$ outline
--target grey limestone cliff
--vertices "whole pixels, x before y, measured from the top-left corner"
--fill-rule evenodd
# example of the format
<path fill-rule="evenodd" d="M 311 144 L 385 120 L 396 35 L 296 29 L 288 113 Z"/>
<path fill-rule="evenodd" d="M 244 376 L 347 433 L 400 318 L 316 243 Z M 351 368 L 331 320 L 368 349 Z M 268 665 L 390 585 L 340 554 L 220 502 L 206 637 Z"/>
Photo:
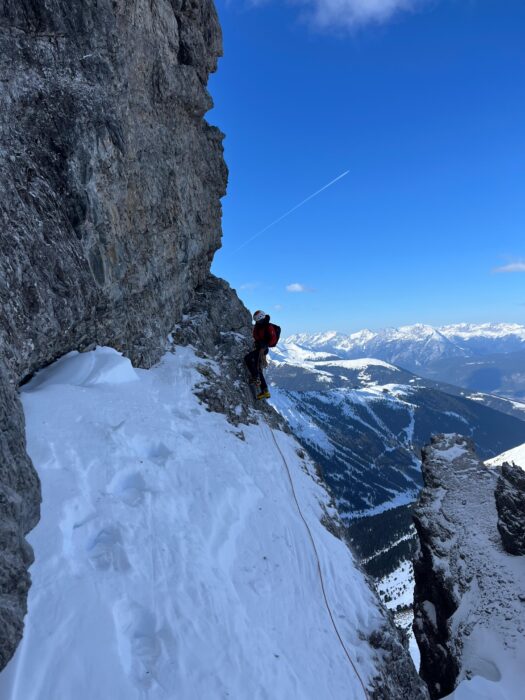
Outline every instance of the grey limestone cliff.
<path fill-rule="evenodd" d="M 495 494 L 498 517 L 498 529 L 500 533 L 503 545 L 507 552 L 516 556 L 525 555 L 525 472 L 519 465 L 504 463 L 501 467 Z"/>
<path fill-rule="evenodd" d="M 205 85 L 221 51 L 221 32 L 212 0 L 69 0 L 1 0 L 0 5 L 0 305 L 0 669 L 7 663 L 21 635 L 32 554 L 23 537 L 39 520 L 39 482 L 25 451 L 23 415 L 15 392 L 19 382 L 67 351 L 106 343 L 126 353 L 137 365 L 148 366 L 160 356 L 167 334 L 193 299 L 195 289 L 206 282 L 213 254 L 220 244 L 220 198 L 225 192 L 227 173 L 222 154 L 222 134 L 202 118 L 212 104 Z"/>
<path fill-rule="evenodd" d="M 419 555 L 415 562 L 414 629 L 421 653 L 421 675 L 428 685 L 432 698 L 441 698 L 453 692 L 459 683 L 471 681 L 491 684 L 501 682 L 510 690 L 509 698 L 520 697 L 524 676 L 520 656 L 523 652 L 522 638 L 525 627 L 525 557 L 510 555 L 503 545 L 498 526 L 498 512 L 495 494 L 500 474 L 499 469 L 488 469 L 476 456 L 472 442 L 468 439 L 453 434 L 436 436 L 423 451 L 423 470 L 424 487 L 415 511 L 415 523 L 421 545 Z"/>

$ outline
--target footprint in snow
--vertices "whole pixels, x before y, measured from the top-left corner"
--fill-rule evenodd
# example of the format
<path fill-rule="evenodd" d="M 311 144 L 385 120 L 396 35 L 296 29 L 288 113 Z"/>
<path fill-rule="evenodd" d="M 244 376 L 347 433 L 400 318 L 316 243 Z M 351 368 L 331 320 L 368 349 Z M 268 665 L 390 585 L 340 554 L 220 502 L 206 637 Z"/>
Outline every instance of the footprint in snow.
<path fill-rule="evenodd" d="M 146 492 L 150 491 L 146 484 L 144 478 L 140 472 L 134 471 L 118 475 L 116 481 L 111 487 L 111 492 L 126 504 L 133 507 L 137 507 L 143 503 Z"/>
<path fill-rule="evenodd" d="M 129 443 L 133 448 L 135 453 L 139 458 L 146 459 L 160 466 L 165 466 L 166 463 L 174 453 L 161 441 L 154 443 L 139 438 L 135 438 Z"/>
<path fill-rule="evenodd" d="M 114 616 L 117 632 L 119 654 L 123 665 L 126 671 L 141 688 L 148 689 L 156 679 L 156 666 L 162 651 L 162 646 L 157 631 L 157 621 L 155 616 L 151 611 L 135 602 L 124 600 L 118 602 L 114 609 Z"/>
<path fill-rule="evenodd" d="M 173 454 L 173 451 L 168 448 L 163 442 L 161 442 L 154 444 L 150 445 L 146 455 L 149 460 L 154 462 L 160 466 L 165 466 L 166 463 Z"/>
<path fill-rule="evenodd" d="M 88 556 L 91 563 L 94 568 L 101 571 L 107 571 L 111 569 L 121 572 L 128 570 L 130 566 L 122 540 L 120 530 L 115 525 L 110 525 L 100 530 L 88 547 Z"/>
<path fill-rule="evenodd" d="M 182 421 L 188 422 L 189 418 L 187 413 L 185 413 L 179 409 L 174 407 L 171 411 L 172 415 L 179 420 Z M 165 407 L 168 408 L 167 404 Z"/>

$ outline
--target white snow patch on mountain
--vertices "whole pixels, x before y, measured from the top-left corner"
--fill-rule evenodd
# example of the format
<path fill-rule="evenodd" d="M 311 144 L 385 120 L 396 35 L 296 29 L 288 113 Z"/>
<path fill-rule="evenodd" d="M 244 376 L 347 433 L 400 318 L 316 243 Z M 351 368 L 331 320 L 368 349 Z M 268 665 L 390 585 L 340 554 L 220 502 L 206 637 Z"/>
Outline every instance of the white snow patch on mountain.
<path fill-rule="evenodd" d="M 329 353 L 323 352 L 316 352 L 311 350 L 307 350 L 294 343 L 285 341 L 282 345 L 271 348 L 271 356 L 274 361 L 284 361 L 290 364 L 301 364 L 305 362 L 313 362 L 322 361 L 333 356 Z"/>
<path fill-rule="evenodd" d="M 441 334 L 448 338 L 467 340 L 480 337 L 492 339 L 497 338 L 498 339 L 513 335 L 525 341 L 525 326 L 518 324 L 494 323 L 471 324 L 464 323 L 443 326 L 438 329 Z"/>
<path fill-rule="evenodd" d="M 13 659 L 0 677 L 0 696 L 4 700 L 93 700 L 97 698 L 131 700 L 215 698 L 341 698 L 362 700 L 363 692 L 332 627 L 323 600 L 313 548 L 294 503 L 284 467 L 267 423 L 234 428 L 223 415 L 208 412 L 191 391 L 201 377 L 195 368 L 200 361 L 189 348 L 178 348 L 151 370 L 136 369 L 113 349 L 101 348 L 89 353 L 72 353 L 40 373 L 22 390 L 29 452 L 43 484 L 42 520 L 28 537 L 36 553 L 24 637 Z M 289 464 L 301 508 L 315 538 L 328 597 L 342 637 L 366 683 L 374 674 L 374 652 L 364 639 L 379 624 L 380 610 L 346 546 L 319 522 L 329 501 L 325 490 L 313 479 L 313 466 L 299 457 L 296 441 L 277 430 L 274 435 Z"/>
<path fill-rule="evenodd" d="M 407 607 L 413 605 L 413 581 L 414 577 L 412 563 L 409 561 L 403 561 L 397 569 L 387 576 L 383 577 L 377 584 L 378 591 L 386 605 L 389 609 L 394 610 L 399 606 Z"/>
<path fill-rule="evenodd" d="M 371 366 L 385 367 L 393 371 L 400 371 L 399 369 L 391 364 L 381 360 L 373 358 L 358 358 L 360 359 L 340 360 L 334 360 L 315 362 L 315 365 L 319 367 L 340 367 L 345 369 L 360 370 L 366 369 Z"/>
<path fill-rule="evenodd" d="M 377 582 L 376 587 L 382 601 L 393 613 L 397 625 L 406 631 L 409 641 L 409 650 L 413 661 L 417 669 L 419 669 L 420 659 L 420 652 L 412 629 L 413 617 L 412 607 L 413 603 L 414 575 L 412 561 L 402 561 L 397 569 Z"/>
<path fill-rule="evenodd" d="M 286 393 L 281 391 L 276 387 L 272 387 L 272 394 L 271 403 L 286 419 L 294 435 L 305 440 L 310 443 L 316 445 L 320 450 L 329 455 L 334 453 L 335 449 L 324 431 L 300 411 L 298 410 L 296 405 Z"/>
<path fill-rule="evenodd" d="M 525 470 L 525 443 L 514 448 L 504 452 L 497 456 L 486 461 L 485 464 L 490 467 L 499 466 L 506 462 L 509 463 L 513 463 Z"/>

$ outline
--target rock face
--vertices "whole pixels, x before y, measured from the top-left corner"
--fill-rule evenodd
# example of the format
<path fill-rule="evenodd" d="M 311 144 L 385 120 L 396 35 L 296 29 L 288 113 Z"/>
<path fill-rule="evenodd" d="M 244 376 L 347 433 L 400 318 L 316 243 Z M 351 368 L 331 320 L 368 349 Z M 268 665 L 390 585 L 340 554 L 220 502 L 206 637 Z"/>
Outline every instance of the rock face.
<path fill-rule="evenodd" d="M 222 134 L 202 118 L 212 104 L 205 85 L 221 51 L 221 33 L 212 0 L 136 0 L 132 5 L 124 0 L 1 0 L 0 5 L 0 209 L 2 254 L 0 258 L 0 509 L 0 670 L 10 658 L 21 635 L 32 554 L 23 537 L 39 520 L 39 483 L 25 452 L 23 415 L 15 392 L 19 383 L 37 369 L 70 350 L 106 343 L 122 351 L 138 365 L 148 366 L 161 355 L 167 334 L 193 299 L 195 289 L 206 282 L 213 254 L 220 244 L 220 198 L 225 192 L 227 173 L 222 154 Z"/>
<path fill-rule="evenodd" d="M 498 479 L 495 496 L 498 515 L 498 529 L 500 533 L 503 545 L 507 552 L 514 555 L 525 555 L 525 471 L 514 464 L 504 463 L 501 467 L 501 474 Z"/>
<path fill-rule="evenodd" d="M 510 698 L 518 697 L 525 682 L 525 672 L 519 657 L 523 655 L 523 632 L 525 625 L 525 558 L 508 555 L 503 547 L 499 531 L 495 496 L 499 470 L 486 468 L 478 459 L 469 440 L 456 435 L 442 435 L 433 438 L 431 444 L 423 450 L 423 476 L 425 485 L 416 509 L 414 518 L 421 545 L 419 557 L 414 563 L 415 585 L 415 616 L 414 629 L 421 653 L 421 675 L 428 685 L 432 698 L 441 698 L 450 693 L 462 682 L 487 683 L 486 696 L 490 698 L 494 682 L 502 682 L 502 688 L 513 688 L 517 694 L 504 695 Z M 477 684 L 478 692 L 486 687 Z"/>
<path fill-rule="evenodd" d="M 178 345 L 193 345 L 202 356 L 211 358 L 220 368 L 220 372 L 209 372 L 204 366 L 200 369 L 204 376 L 197 396 L 207 405 L 209 410 L 224 413 L 233 425 L 239 425 L 243 423 L 258 422 L 262 414 L 272 426 L 289 432 L 287 425 L 265 401 L 259 402 L 254 409 L 254 394 L 247 384 L 248 373 L 243 360 L 245 354 L 252 347 L 253 341 L 251 334 L 251 315 L 225 281 L 210 275 L 204 284 L 197 289 L 194 300 L 172 334 L 173 341 Z"/>

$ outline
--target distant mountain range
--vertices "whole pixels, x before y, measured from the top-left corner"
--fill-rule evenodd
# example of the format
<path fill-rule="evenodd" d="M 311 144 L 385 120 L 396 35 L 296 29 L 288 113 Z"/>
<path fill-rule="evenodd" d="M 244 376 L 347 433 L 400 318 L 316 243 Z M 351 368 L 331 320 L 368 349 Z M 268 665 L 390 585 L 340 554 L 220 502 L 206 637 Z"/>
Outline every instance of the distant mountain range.
<path fill-rule="evenodd" d="M 385 329 L 374 332 L 367 329 L 347 335 L 334 332 L 311 334 L 298 334 L 287 337 L 276 350 L 275 356 L 280 360 L 293 362 L 311 360 L 377 358 L 414 372 L 420 375 L 464 387 L 470 390 L 497 394 L 518 400 L 525 399 L 525 326 L 517 324 L 487 323 L 483 324 L 467 324 L 463 323 L 436 328 L 422 324 Z"/>

